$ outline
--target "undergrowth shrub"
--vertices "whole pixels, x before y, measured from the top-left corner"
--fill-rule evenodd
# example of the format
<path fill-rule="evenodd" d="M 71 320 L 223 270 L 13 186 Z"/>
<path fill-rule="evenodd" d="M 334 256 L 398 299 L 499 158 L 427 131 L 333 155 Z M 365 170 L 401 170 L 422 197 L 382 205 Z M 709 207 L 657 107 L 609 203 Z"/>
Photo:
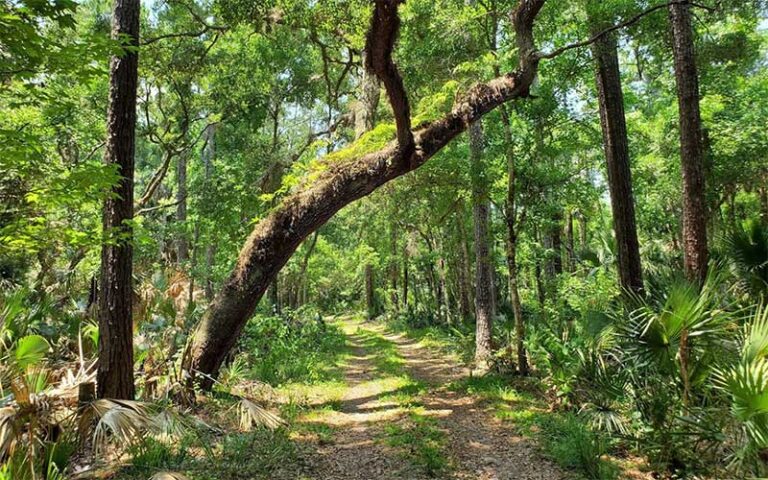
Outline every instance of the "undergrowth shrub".
<path fill-rule="evenodd" d="M 344 353 L 346 342 L 343 332 L 336 326 L 325 322 L 318 314 L 306 311 L 288 313 L 284 316 L 257 316 L 250 320 L 245 328 L 238 345 L 238 356 L 244 360 L 231 364 L 240 370 L 239 375 L 245 375 L 273 385 L 277 385 L 292 381 L 316 382 L 338 378 L 339 373 L 335 368 L 338 357 Z M 235 373 L 231 368 L 228 372 L 230 376 Z"/>

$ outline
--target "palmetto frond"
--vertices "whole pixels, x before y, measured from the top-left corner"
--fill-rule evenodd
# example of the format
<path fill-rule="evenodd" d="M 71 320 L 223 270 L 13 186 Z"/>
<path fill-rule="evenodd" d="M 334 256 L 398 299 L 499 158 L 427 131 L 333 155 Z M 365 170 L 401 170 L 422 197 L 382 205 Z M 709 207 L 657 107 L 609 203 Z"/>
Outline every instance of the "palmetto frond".
<path fill-rule="evenodd" d="M 246 432 L 254 425 L 265 426 L 271 430 L 275 430 L 283 426 L 288 426 L 287 422 L 278 416 L 270 412 L 253 402 L 245 398 L 241 398 L 238 407 L 240 422 L 240 428 Z"/>
<path fill-rule="evenodd" d="M 726 312 L 718 303 L 716 284 L 717 278 L 714 274 L 709 276 L 701 290 L 685 280 L 678 280 L 672 283 L 660 304 L 656 305 L 646 302 L 629 314 L 629 320 L 623 325 L 622 332 L 627 341 L 625 347 L 630 360 L 641 366 L 653 366 L 664 372 L 670 372 L 675 369 L 675 365 L 684 333 L 705 352 L 721 343 L 727 332 L 733 323 L 733 314 Z"/>
<path fill-rule="evenodd" d="M 768 227 L 753 219 L 747 222 L 743 227 L 737 227 L 722 236 L 721 241 L 724 252 L 742 283 L 754 294 L 763 295 L 768 294 Z"/>
<path fill-rule="evenodd" d="M 742 349 L 742 358 L 746 361 L 752 361 L 756 359 L 768 357 L 768 304 L 758 307 L 751 321 L 746 324 L 744 330 L 744 339 Z"/>
<path fill-rule="evenodd" d="M 104 447 L 111 439 L 123 444 L 128 444 L 132 443 L 141 437 L 142 433 L 153 427 L 153 416 L 148 405 L 140 402 L 123 400 L 99 399 L 89 404 L 82 413 L 80 420 L 80 431 L 82 436 L 89 426 L 96 422 L 96 426 L 93 431 L 93 441 L 96 449 Z"/>
<path fill-rule="evenodd" d="M 741 361 L 736 365 L 717 373 L 716 384 L 730 395 L 732 400 L 732 411 L 735 418 L 742 422 L 751 441 L 763 448 L 768 447 L 768 306 L 763 305 L 758 307 L 751 319 L 744 327 L 744 334 L 741 349 Z"/>

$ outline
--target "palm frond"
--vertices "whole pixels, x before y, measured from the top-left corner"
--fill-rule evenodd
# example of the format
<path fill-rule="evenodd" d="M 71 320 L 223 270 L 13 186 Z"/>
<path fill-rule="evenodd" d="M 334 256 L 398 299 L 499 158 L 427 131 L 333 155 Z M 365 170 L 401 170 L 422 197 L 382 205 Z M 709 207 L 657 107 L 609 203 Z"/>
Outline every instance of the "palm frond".
<path fill-rule="evenodd" d="M 288 424 L 285 420 L 261 407 L 252 401 L 242 397 L 238 405 L 240 421 L 240 428 L 246 432 L 254 425 L 265 426 L 271 430 L 275 430 Z"/>
<path fill-rule="evenodd" d="M 149 429 L 153 426 L 153 418 L 148 405 L 140 402 L 123 400 L 100 399 L 90 403 L 81 416 L 80 423 L 81 436 L 95 420 L 96 426 L 93 431 L 93 442 L 96 449 L 102 448 L 111 440 L 126 444 L 132 443 L 141 437 L 142 433 Z"/>
<path fill-rule="evenodd" d="M 742 349 L 742 357 L 744 361 L 749 362 L 762 358 L 768 357 L 768 304 L 759 305 L 753 316 L 752 321 L 745 324 L 744 341 Z"/>

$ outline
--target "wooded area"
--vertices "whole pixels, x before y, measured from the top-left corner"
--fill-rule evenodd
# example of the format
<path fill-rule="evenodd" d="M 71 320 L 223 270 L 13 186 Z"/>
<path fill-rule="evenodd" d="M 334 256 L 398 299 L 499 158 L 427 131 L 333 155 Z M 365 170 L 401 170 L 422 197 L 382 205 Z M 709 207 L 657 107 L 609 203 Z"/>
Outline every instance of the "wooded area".
<path fill-rule="evenodd" d="M 768 6 L 763 0 L 322 0 L 111 0 L 3 0 L 0 33 L 0 480 L 87 478 L 147 479 L 692 478 L 758 478 L 768 475 Z"/>

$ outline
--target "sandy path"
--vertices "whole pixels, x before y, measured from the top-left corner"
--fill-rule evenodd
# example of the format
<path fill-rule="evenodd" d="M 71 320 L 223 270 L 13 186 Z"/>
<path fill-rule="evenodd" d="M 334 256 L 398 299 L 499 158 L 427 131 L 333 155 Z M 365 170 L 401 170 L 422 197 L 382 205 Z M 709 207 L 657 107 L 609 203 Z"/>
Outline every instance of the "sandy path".
<path fill-rule="evenodd" d="M 454 359 L 423 347 L 409 338 L 388 332 L 382 325 L 361 323 L 349 320 L 344 324 L 353 353 L 346 370 L 346 382 L 350 386 L 342 400 L 340 409 L 323 415 L 315 420 L 337 428 L 332 441 L 326 444 L 312 443 L 301 459 L 302 473 L 298 478 L 324 480 L 414 479 L 431 478 L 487 480 L 553 480 L 565 478 L 554 465 L 540 457 L 530 440 L 514 435 L 511 424 L 501 424 L 476 397 L 451 391 L 445 388 L 447 384 L 469 374 Z M 430 477 L 414 468 L 397 450 L 387 446 L 382 438 L 385 425 L 399 421 L 407 412 L 386 395 L 398 388 L 391 378 L 376 369 L 374 360 L 376 353 L 366 346 L 358 326 L 381 335 L 396 346 L 405 363 L 404 368 L 410 377 L 428 385 L 427 393 L 419 398 L 426 414 L 436 418 L 438 426 L 445 434 L 451 468 L 436 477 Z"/>

